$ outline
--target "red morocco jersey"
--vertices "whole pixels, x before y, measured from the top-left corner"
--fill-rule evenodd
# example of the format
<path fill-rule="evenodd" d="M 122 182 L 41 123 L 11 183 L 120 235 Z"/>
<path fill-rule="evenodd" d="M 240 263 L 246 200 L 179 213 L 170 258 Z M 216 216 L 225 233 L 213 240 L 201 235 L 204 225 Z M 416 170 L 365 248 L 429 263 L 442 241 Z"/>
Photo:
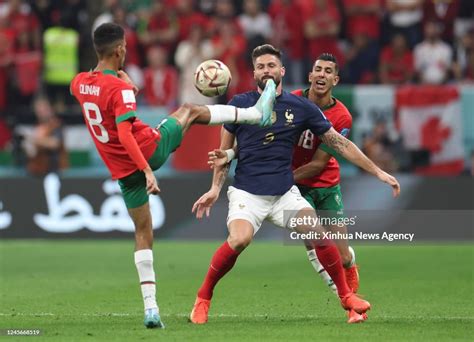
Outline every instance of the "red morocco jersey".
<path fill-rule="evenodd" d="M 311 161 L 316 151 L 321 144 L 321 140 L 308 129 L 302 133 L 298 142 L 294 149 L 292 166 L 293 170 Z M 349 135 L 352 124 L 352 116 L 346 107 L 339 100 L 334 99 L 336 103 L 327 108 L 321 108 L 324 114 L 331 123 L 336 131 L 347 138 Z M 320 174 L 300 181 L 297 183 L 310 187 L 320 187 L 325 188 L 337 185 L 340 181 L 340 168 L 336 159 L 332 156 Z M 308 93 L 309 89 L 304 90 L 300 89 L 292 92 L 294 94 L 300 96 L 308 97 Z"/>
<path fill-rule="evenodd" d="M 139 120 L 136 116 L 136 102 L 132 86 L 117 77 L 116 73 L 110 69 L 102 72 L 86 72 L 80 73 L 71 81 L 70 92 L 80 103 L 84 118 L 99 154 L 109 170 L 113 179 L 119 179 L 129 175 L 139 169 L 129 156 L 126 150 L 120 142 L 118 135 L 117 124 L 126 120 L 132 121 L 132 133 L 145 159 L 149 159 L 157 147 L 157 142 L 160 138 L 159 132 Z"/>

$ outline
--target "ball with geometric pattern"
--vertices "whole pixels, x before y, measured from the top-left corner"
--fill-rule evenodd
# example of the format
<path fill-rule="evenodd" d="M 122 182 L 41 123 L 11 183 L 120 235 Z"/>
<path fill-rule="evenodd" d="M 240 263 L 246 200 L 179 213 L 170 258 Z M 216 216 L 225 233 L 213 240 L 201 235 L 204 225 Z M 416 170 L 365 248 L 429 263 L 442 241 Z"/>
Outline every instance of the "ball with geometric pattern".
<path fill-rule="evenodd" d="M 206 60 L 198 66 L 195 72 L 195 88 L 203 95 L 209 97 L 221 96 L 221 95 L 225 94 L 231 81 L 232 77 L 228 67 L 222 62 L 218 60 Z"/>

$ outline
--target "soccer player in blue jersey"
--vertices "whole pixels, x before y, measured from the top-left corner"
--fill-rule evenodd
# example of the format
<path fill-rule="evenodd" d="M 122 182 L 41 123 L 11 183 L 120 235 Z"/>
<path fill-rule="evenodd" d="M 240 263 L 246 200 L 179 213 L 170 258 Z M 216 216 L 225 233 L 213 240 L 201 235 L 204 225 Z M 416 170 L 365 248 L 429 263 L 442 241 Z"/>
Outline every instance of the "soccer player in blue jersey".
<path fill-rule="evenodd" d="M 323 235 L 324 229 L 320 226 L 301 225 L 296 227 L 290 227 L 291 218 L 316 217 L 316 213 L 309 203 L 303 198 L 294 183 L 293 173 L 291 164 L 294 144 L 304 130 L 309 129 L 327 145 L 347 159 L 392 186 L 394 195 L 399 195 L 400 187 L 396 179 L 379 168 L 371 161 L 351 142 L 335 131 L 317 106 L 306 99 L 283 91 L 281 81 L 285 73 L 281 60 L 281 52 L 267 43 L 253 50 L 254 77 L 258 86 L 257 91 L 236 95 L 229 103 L 239 107 L 248 107 L 255 103 L 267 82 L 276 82 L 278 95 L 274 107 L 273 125 L 268 128 L 259 128 L 248 125 L 225 124 L 222 132 L 220 149 L 226 150 L 233 148 L 236 138 L 238 142 L 238 161 L 233 186 L 228 188 L 229 210 L 227 221 L 229 236 L 227 240 L 214 254 L 208 272 L 198 293 L 190 318 L 191 322 L 198 324 L 206 324 L 214 288 L 219 280 L 233 267 L 239 254 L 248 246 L 265 219 L 281 227 L 293 229 L 302 233 L 313 231 Z M 343 309 L 353 310 L 360 314 L 370 309 L 370 304 L 353 293 L 347 284 L 338 249 L 332 241 L 323 239 L 313 240 L 319 260 L 336 284 Z M 192 208 L 200 219 L 204 214 L 209 215 L 210 209 L 217 199 L 227 174 L 227 167 L 215 167 L 211 189 L 198 200 Z M 291 215 L 283 215 L 285 210 Z"/>

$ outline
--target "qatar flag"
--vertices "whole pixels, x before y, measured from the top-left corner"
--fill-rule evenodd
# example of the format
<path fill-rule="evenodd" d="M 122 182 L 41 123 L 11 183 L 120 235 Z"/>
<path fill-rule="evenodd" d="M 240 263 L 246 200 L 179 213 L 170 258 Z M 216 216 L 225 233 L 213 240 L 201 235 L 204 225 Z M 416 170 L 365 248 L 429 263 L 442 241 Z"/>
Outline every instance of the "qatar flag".
<path fill-rule="evenodd" d="M 417 168 L 416 173 L 430 175 L 453 175 L 460 174 L 464 168 L 464 148 L 462 138 L 462 121 L 460 107 L 460 95 L 457 87 L 447 86 L 407 86 L 397 89 L 396 102 L 399 128 L 402 136 L 405 148 L 410 151 L 424 150 L 429 151 L 430 160 L 429 165 Z"/>

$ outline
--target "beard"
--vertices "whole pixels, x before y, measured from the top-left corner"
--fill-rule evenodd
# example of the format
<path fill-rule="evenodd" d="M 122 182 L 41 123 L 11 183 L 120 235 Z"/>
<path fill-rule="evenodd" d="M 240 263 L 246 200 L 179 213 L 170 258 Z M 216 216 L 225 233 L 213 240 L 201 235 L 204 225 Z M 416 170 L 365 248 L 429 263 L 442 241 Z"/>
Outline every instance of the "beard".
<path fill-rule="evenodd" d="M 281 81 L 281 77 L 280 77 L 277 79 L 276 79 L 272 76 L 265 76 L 265 77 L 258 80 L 257 83 L 258 87 L 263 91 L 265 87 L 266 83 L 266 82 L 268 79 L 272 79 L 275 83 L 275 84 L 277 88 Z"/>

